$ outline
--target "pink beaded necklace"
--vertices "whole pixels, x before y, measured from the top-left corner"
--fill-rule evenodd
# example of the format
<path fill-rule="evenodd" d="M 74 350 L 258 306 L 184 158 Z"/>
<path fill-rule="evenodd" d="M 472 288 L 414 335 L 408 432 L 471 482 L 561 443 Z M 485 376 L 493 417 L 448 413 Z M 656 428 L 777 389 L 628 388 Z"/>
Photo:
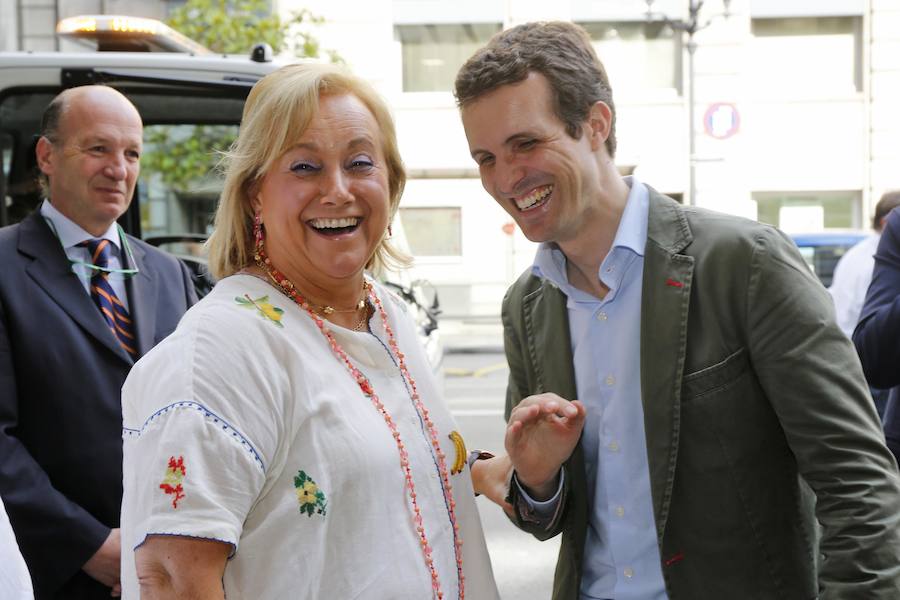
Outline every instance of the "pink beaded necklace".
<path fill-rule="evenodd" d="M 307 313 L 327 340 L 333 353 L 345 366 L 364 394 L 382 416 L 396 443 L 405 480 L 407 494 L 413 509 L 413 520 L 419 539 L 425 562 L 431 577 L 433 596 L 440 600 L 444 597 L 432 556 L 432 549 L 425 532 L 423 517 L 417 501 L 417 496 L 408 454 L 396 423 L 375 392 L 368 378 L 350 361 L 349 357 L 325 324 L 324 320 L 298 291 L 292 282 L 273 266 L 264 249 L 261 232 L 256 234 L 255 263 L 277 284 L 277 288 Z M 407 384 L 414 407 L 427 429 L 437 460 L 450 522 L 453 528 L 454 548 L 459 586 L 459 599 L 464 600 L 464 579 L 462 559 L 462 541 L 455 513 L 455 504 L 445 455 L 440 446 L 437 429 L 430 417 L 429 412 L 422 402 L 415 383 L 405 363 L 405 356 L 400 350 L 382 303 L 370 283 L 364 283 L 369 298 L 376 308 L 388 338 L 388 345 L 403 378 Z"/>

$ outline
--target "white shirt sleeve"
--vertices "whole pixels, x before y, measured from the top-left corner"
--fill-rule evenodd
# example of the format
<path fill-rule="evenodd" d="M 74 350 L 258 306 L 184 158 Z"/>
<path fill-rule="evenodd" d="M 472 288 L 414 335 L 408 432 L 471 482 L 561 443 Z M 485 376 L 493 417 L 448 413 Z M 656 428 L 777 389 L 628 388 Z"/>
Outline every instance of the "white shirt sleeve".
<path fill-rule="evenodd" d="M 246 517 L 267 483 L 267 468 L 279 446 L 285 419 L 281 404 L 287 388 L 280 362 L 269 354 L 247 351 L 267 344 L 252 318 L 233 319 L 223 328 L 215 309 L 192 317 L 134 366 L 123 389 L 124 491 L 122 514 L 123 544 L 129 551 L 141 545 L 148 535 L 180 535 L 221 541 L 232 545 L 236 552 Z"/>
<path fill-rule="evenodd" d="M 16 539 L 1 499 L 0 502 L 0 589 L 4 598 L 12 600 L 34 600 L 31 578 L 26 565 L 18 547 Z"/>

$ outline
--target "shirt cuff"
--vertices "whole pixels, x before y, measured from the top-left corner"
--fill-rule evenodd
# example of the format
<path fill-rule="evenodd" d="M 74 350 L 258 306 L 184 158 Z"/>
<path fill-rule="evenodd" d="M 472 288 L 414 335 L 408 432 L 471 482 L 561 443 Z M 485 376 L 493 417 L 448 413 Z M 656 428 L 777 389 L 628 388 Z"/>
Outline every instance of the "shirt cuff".
<path fill-rule="evenodd" d="M 553 516 L 557 511 L 565 481 L 565 468 L 561 467 L 558 487 L 554 495 L 549 499 L 545 501 L 537 501 L 530 497 L 524 487 L 519 482 L 514 471 L 512 479 L 518 490 L 521 498 L 530 510 L 529 511 L 542 520 Z"/>

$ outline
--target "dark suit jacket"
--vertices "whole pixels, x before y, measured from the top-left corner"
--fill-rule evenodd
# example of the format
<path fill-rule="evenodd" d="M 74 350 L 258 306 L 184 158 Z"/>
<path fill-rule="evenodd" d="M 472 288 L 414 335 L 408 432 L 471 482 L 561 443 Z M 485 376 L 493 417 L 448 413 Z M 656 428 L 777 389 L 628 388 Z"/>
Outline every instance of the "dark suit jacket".
<path fill-rule="evenodd" d="M 854 348 L 835 323 L 832 301 L 787 237 L 769 226 L 701 209 L 684 207 L 651 190 L 642 286 L 640 379 L 652 500 L 665 584 L 671 600 L 796 600 L 860 598 L 886 600 L 900 598 L 900 475 L 886 447 Z M 569 399 L 577 397 L 565 296 L 558 288 L 528 272 L 509 289 L 503 307 L 505 346 L 510 369 L 507 412 L 527 395 L 551 391 Z M 578 600 L 589 511 L 583 450 L 580 443 L 566 464 L 565 501 L 557 520 L 549 524 L 532 521 L 511 487 L 518 525 L 542 539 L 563 533 L 552 596 L 557 600 Z M 821 544 L 817 544 L 816 518 L 822 524 Z M 826 556 L 817 573 L 818 552 Z"/>
<path fill-rule="evenodd" d="M 133 363 L 109 331 L 96 306 L 72 270 L 61 245 L 37 210 L 18 225 L 0 229 L 0 484 L 0 493 L 33 579 L 36 598 L 108 598 L 110 591 L 79 570 L 107 538 L 110 528 L 118 527 L 122 492 L 122 451 L 120 389 Z M 197 299 L 187 270 L 177 259 L 129 236 L 135 266 L 141 271 L 127 282 L 130 313 L 135 323 L 138 348 L 141 356 L 173 330 L 183 313 Z"/>
<path fill-rule="evenodd" d="M 867 379 L 873 387 L 881 389 L 893 388 L 890 393 L 884 416 L 884 429 L 888 444 L 896 459 L 900 462 L 900 210 L 895 209 L 889 216 L 877 249 L 872 280 L 868 289 L 860 320 L 853 334 L 853 339 L 860 357 Z"/>

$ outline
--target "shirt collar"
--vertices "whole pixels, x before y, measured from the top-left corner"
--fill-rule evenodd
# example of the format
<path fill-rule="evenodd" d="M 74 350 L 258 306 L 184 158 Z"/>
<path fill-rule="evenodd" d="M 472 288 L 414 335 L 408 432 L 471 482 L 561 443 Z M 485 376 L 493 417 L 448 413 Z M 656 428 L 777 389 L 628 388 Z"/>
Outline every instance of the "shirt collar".
<path fill-rule="evenodd" d="M 64 249 L 72 248 L 85 241 L 94 239 L 94 237 L 54 207 L 50 201 L 45 199 L 40 208 L 41 216 L 51 223 L 52 228 L 60 241 Z M 120 245 L 120 240 L 117 225 L 114 221 L 100 238 L 109 240 L 118 249 Z"/>
<path fill-rule="evenodd" d="M 617 248 L 625 248 L 640 256 L 644 255 L 647 238 L 649 209 L 649 192 L 647 187 L 633 176 L 627 176 L 623 179 L 631 187 L 626 203 L 610 252 Z M 566 257 L 555 242 L 543 242 L 538 246 L 531 272 L 536 276 L 547 280 L 559 287 L 565 289 L 569 287 L 566 271 Z"/>

